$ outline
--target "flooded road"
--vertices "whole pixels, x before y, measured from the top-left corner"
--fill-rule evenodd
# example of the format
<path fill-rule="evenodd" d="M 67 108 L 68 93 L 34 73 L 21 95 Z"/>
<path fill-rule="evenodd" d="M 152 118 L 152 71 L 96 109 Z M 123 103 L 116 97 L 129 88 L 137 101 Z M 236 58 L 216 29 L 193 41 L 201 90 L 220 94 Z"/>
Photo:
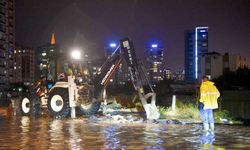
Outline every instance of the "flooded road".
<path fill-rule="evenodd" d="M 250 127 L 240 126 L 216 125 L 215 136 L 203 134 L 201 124 L 178 125 L 158 123 L 159 124 L 151 123 L 131 123 L 127 124 L 91 122 L 85 118 L 56 120 L 48 117 L 32 118 L 34 117 L 13 117 L 8 119 L 4 118 L 0 118 L 0 149 L 6 150 L 11 149 L 30 149 L 34 150 L 38 149 L 59 150 L 63 149 L 82 150 L 82 149 L 89 150 L 129 149 L 133 150 L 138 149 L 167 149 L 171 150 L 180 149 L 198 149 L 196 150 L 205 149 L 217 149 L 221 150 L 226 149 L 232 150 L 239 149 L 250 149 L 250 133 L 249 131 Z"/>

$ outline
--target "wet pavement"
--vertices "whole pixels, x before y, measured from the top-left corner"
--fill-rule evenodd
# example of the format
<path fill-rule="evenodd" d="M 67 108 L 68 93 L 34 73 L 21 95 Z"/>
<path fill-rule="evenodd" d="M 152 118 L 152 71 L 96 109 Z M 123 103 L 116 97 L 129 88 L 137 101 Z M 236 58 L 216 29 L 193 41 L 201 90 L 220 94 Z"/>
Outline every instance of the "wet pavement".
<path fill-rule="evenodd" d="M 133 150 L 138 149 L 170 149 L 168 150 L 183 149 L 197 150 L 204 149 L 217 149 L 221 150 L 225 149 L 234 150 L 250 149 L 250 127 L 244 126 L 220 125 L 216 125 L 215 135 L 202 133 L 202 124 L 168 124 L 164 121 L 147 123 L 139 121 L 137 122 L 127 122 L 99 121 L 93 118 L 61 119 L 53 119 L 49 117 L 39 117 L 39 118 L 20 116 L 14 116 L 9 118 L 0 118 L 0 149 L 6 150 L 11 149 L 30 149 L 34 150 L 38 149 L 59 150 L 64 149 L 80 150 L 84 149 L 88 150 L 117 149 L 129 149 Z"/>

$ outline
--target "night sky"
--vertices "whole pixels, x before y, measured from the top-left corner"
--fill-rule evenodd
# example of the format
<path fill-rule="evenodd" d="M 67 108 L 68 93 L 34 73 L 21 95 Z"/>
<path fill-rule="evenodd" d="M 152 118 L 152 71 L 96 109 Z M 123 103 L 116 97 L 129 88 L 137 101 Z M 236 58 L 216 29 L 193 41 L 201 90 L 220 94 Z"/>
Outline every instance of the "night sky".
<path fill-rule="evenodd" d="M 145 58 L 145 48 L 152 43 L 157 43 L 165 48 L 165 63 L 166 67 L 176 71 L 184 69 L 184 31 L 193 29 L 197 26 L 209 26 L 209 51 L 216 51 L 221 53 L 228 52 L 232 54 L 239 54 L 246 57 L 249 64 L 250 56 L 250 0 L 16 0 L 16 44 L 34 47 L 50 42 L 51 32 L 55 32 L 56 42 L 65 50 L 74 47 L 78 47 L 82 48 L 84 52 L 90 55 L 103 55 L 105 46 L 114 41 L 115 42 L 124 37 L 128 37 L 132 39 L 138 54 L 141 59 Z"/>

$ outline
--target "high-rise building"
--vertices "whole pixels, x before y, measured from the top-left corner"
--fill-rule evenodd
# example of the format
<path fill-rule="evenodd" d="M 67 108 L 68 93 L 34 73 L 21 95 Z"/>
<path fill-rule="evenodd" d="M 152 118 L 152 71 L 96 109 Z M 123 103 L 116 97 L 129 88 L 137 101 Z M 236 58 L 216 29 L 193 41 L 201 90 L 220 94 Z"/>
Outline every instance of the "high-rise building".
<path fill-rule="evenodd" d="M 2 93 L 8 85 L 8 84 L 12 82 L 13 78 L 13 55 L 15 44 L 15 27 L 14 29 L 15 21 L 14 0 L 1 0 L 0 3 L 0 95 L 2 95 Z"/>
<path fill-rule="evenodd" d="M 61 57 L 60 56 L 60 51 L 59 47 L 55 42 L 55 38 L 54 33 L 52 33 L 51 42 L 49 43 L 38 47 L 37 60 L 37 64 L 36 66 L 37 70 L 36 79 L 40 79 L 41 77 L 45 77 L 50 80 L 55 80 L 56 77 L 57 79 L 58 71 L 58 66 L 59 68 L 58 62 Z"/>
<path fill-rule="evenodd" d="M 146 50 L 147 52 L 147 61 L 149 72 L 148 70 L 149 78 L 151 81 L 151 82 L 155 83 L 160 81 L 163 80 L 163 74 L 164 76 L 163 69 L 163 50 L 165 49 L 158 47 L 158 45 L 156 44 L 152 44 L 151 47 Z"/>
<path fill-rule="evenodd" d="M 185 32 L 185 80 L 188 81 L 196 81 L 201 78 L 201 56 L 206 53 L 208 52 L 208 27 L 196 27 L 195 30 Z"/>
<path fill-rule="evenodd" d="M 14 76 L 13 83 L 23 83 L 27 85 L 30 85 L 34 83 L 35 79 L 35 49 L 26 47 L 20 46 L 14 50 L 14 57 L 13 55 L 14 61 Z"/>

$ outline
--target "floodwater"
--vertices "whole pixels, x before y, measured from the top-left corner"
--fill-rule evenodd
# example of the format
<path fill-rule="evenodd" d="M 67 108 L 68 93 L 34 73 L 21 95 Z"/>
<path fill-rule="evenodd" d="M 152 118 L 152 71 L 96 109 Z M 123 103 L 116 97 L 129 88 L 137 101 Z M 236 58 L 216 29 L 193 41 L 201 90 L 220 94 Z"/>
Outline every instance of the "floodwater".
<path fill-rule="evenodd" d="M 216 125 L 215 135 L 207 135 L 202 132 L 202 125 L 200 124 L 172 125 L 163 123 L 131 123 L 127 124 L 123 123 L 110 123 L 92 122 L 85 118 L 69 119 L 71 118 L 58 120 L 47 117 L 41 117 L 37 118 L 24 116 L 22 117 L 0 118 L 0 149 L 8 150 L 9 149 L 20 149 L 27 150 L 25 149 L 39 150 L 65 150 L 69 149 L 76 150 L 91 150 L 128 149 L 132 150 L 139 149 L 148 149 L 162 150 L 166 149 L 170 150 L 181 149 L 188 149 L 192 150 L 194 149 L 221 150 L 250 149 L 250 133 L 249 131 L 250 127 L 242 126 Z"/>

